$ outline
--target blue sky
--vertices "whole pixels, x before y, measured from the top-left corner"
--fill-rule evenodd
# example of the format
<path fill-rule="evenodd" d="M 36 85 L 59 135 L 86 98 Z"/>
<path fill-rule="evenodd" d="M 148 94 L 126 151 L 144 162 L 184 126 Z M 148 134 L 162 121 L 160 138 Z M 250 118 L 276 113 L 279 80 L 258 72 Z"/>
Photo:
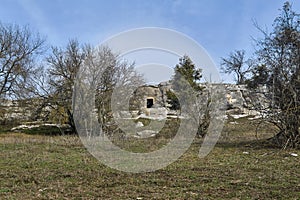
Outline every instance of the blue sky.
<path fill-rule="evenodd" d="M 144 27 L 159 27 L 172 29 L 183 33 L 191 37 L 204 47 L 213 59 L 218 67 L 221 61 L 220 57 L 225 57 L 232 51 L 238 49 L 244 49 L 251 54 L 253 50 L 253 42 L 251 37 L 257 37 L 261 36 L 253 25 L 253 20 L 256 20 L 261 26 L 270 28 L 274 19 L 280 12 L 279 10 L 282 6 L 285 0 L 35 0 L 0 0 L 0 20 L 5 23 L 14 23 L 22 25 L 28 25 L 32 28 L 47 37 L 48 45 L 63 46 L 67 43 L 69 39 L 76 38 L 82 43 L 86 43 L 99 44 L 109 37 L 120 32 L 130 29 Z M 300 1 L 292 0 L 293 9 L 300 13 Z M 221 74 L 222 78 L 226 82 L 232 81 L 232 78 Z"/>

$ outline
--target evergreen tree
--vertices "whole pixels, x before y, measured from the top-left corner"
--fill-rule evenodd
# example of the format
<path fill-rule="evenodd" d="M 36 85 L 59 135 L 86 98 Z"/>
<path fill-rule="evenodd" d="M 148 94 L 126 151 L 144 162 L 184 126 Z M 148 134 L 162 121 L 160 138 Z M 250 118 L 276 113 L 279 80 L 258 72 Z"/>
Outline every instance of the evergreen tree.
<path fill-rule="evenodd" d="M 200 69 L 196 69 L 195 65 L 190 58 L 186 55 L 185 55 L 179 59 L 179 64 L 176 65 L 174 69 L 175 73 L 172 80 L 172 91 L 168 91 L 167 93 L 169 105 L 170 103 L 170 109 L 175 110 L 180 110 L 180 105 L 178 97 L 182 99 L 181 101 L 182 101 L 189 96 L 188 92 L 190 92 L 189 88 L 191 88 L 196 92 L 202 91 L 201 90 L 201 86 L 200 88 L 199 82 L 202 77 L 202 70 Z"/>

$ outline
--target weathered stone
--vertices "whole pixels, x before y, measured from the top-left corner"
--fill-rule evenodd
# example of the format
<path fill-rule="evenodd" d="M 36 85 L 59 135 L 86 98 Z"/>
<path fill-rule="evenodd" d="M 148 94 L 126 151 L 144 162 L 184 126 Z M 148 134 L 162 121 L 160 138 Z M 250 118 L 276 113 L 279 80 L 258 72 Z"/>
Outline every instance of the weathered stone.
<path fill-rule="evenodd" d="M 139 121 L 139 122 L 136 123 L 136 128 L 144 127 L 144 124 L 143 123 Z"/>
<path fill-rule="evenodd" d="M 180 111 L 170 110 L 167 100 L 167 93 L 171 88 L 170 82 L 164 82 L 157 85 L 146 85 L 138 88 L 135 92 L 132 103 L 137 104 L 129 111 L 120 111 L 114 114 L 115 117 L 120 118 L 137 118 L 141 117 L 158 120 L 173 116 L 178 117 L 180 116 Z M 261 114 L 261 110 L 268 108 L 269 104 L 268 97 L 267 99 L 268 92 L 267 88 L 262 86 L 258 88 L 254 91 L 250 91 L 245 85 L 225 84 L 202 84 L 203 89 L 202 91 L 202 95 L 206 95 L 210 92 L 217 91 L 220 85 L 225 88 L 225 98 L 227 102 L 226 114 L 233 115 L 243 114 L 256 116 Z M 20 121 L 18 122 L 36 120 L 37 113 L 41 112 L 36 109 L 41 106 L 34 106 L 42 102 L 37 99 L 33 101 L 31 100 L 14 101 L 8 100 L 2 100 L 0 103 L 0 120 L 13 121 Z M 51 106 L 46 106 L 43 111 L 46 115 L 51 112 Z M 203 103 L 207 103 L 204 98 Z"/>
<path fill-rule="evenodd" d="M 139 138 L 143 138 L 154 137 L 157 133 L 158 135 L 158 132 L 153 130 L 142 130 L 144 131 L 137 132 L 137 134 L 136 134 Z"/>

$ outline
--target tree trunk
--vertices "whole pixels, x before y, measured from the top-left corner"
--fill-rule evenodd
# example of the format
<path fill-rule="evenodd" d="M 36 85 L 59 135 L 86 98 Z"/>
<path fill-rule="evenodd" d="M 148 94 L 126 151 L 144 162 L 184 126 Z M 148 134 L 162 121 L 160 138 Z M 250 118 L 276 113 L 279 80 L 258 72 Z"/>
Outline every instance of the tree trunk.
<path fill-rule="evenodd" d="M 73 134 L 78 135 L 78 134 L 75 124 L 73 114 L 69 109 L 67 109 L 68 119 L 68 123 L 70 126 L 72 135 Z"/>

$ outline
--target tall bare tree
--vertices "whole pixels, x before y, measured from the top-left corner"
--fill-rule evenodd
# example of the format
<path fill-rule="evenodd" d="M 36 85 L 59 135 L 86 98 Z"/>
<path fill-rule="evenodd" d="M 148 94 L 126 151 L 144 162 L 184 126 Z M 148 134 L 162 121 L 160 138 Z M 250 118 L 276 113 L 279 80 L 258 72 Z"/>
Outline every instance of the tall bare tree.
<path fill-rule="evenodd" d="M 49 86 L 47 98 L 55 111 L 65 119 L 66 123 L 70 125 L 75 133 L 76 129 L 74 121 L 72 105 L 72 99 L 75 80 L 80 70 L 87 74 L 87 81 L 92 81 L 95 92 L 95 108 L 87 108 L 94 112 L 96 108 L 98 111 L 98 119 L 100 123 L 105 126 L 112 118 L 111 110 L 110 106 L 112 93 L 117 84 L 123 81 L 124 82 L 134 84 L 140 83 L 142 79 L 140 75 L 135 72 L 134 65 L 123 61 L 107 47 L 99 47 L 95 48 L 90 45 L 80 46 L 76 40 L 71 40 L 65 49 L 52 48 L 52 53 L 47 60 L 49 67 L 48 73 L 50 78 L 48 86 Z"/>
<path fill-rule="evenodd" d="M 48 68 L 47 73 L 49 77 L 48 82 L 46 85 L 47 89 L 43 91 L 47 91 L 44 97 L 48 103 L 52 108 L 53 112 L 56 112 L 57 115 L 61 117 L 61 123 L 65 123 L 69 124 L 73 132 L 76 132 L 75 124 L 74 123 L 71 105 L 72 105 L 72 95 L 74 82 L 76 75 L 84 60 L 84 51 L 83 49 L 76 40 L 70 40 L 65 49 L 54 47 L 52 47 L 52 51 L 51 55 L 47 58 Z"/>
<path fill-rule="evenodd" d="M 85 49 L 86 54 L 85 65 L 87 73 L 92 75 L 88 76 L 88 81 L 91 82 L 95 90 L 95 109 L 97 109 L 98 120 L 100 124 L 103 131 L 108 134 L 112 134 L 112 131 L 118 130 L 113 127 L 117 127 L 113 118 L 113 111 L 110 105 L 114 104 L 116 113 L 123 110 L 129 111 L 130 107 L 130 97 L 134 92 L 137 87 L 144 84 L 144 80 L 141 74 L 137 73 L 134 63 L 130 63 L 118 56 L 117 54 L 113 53 L 111 49 L 107 47 L 99 46 L 101 47 L 94 48 L 90 47 Z M 113 94 L 115 91 L 115 97 Z"/>
<path fill-rule="evenodd" d="M 39 34 L 33 32 L 27 27 L 21 27 L 17 25 L 11 24 L 4 24 L 0 22 L 0 97 L 4 98 L 3 97 L 7 95 L 13 95 L 18 96 L 23 89 L 26 82 L 34 72 L 35 68 L 34 61 L 44 50 L 44 44 L 45 40 L 39 36 Z"/>
<path fill-rule="evenodd" d="M 279 134 L 275 137 L 275 141 L 283 147 L 300 147 L 300 15 L 294 12 L 290 3 L 286 2 L 283 7 L 282 12 L 275 20 L 273 25 L 274 29 L 270 34 L 260 29 L 264 35 L 263 39 L 258 41 L 258 49 L 257 53 L 259 62 L 263 64 L 265 73 L 257 73 L 258 75 L 262 74 L 264 81 L 262 82 L 268 86 L 270 94 L 269 96 L 271 103 L 271 108 L 267 110 L 268 115 L 268 119 L 280 129 Z"/>

